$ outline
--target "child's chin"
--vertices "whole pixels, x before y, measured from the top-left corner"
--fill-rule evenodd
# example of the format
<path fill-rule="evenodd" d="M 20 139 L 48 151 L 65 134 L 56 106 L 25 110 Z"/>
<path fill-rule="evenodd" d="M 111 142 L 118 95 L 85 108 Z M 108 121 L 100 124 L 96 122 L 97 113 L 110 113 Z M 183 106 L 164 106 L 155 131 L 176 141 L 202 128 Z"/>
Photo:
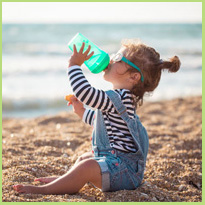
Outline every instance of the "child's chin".
<path fill-rule="evenodd" d="M 112 83 L 109 79 L 105 78 L 104 79 L 105 81 L 111 83 Z"/>
<path fill-rule="evenodd" d="M 108 81 L 107 75 L 104 73 L 103 78 L 105 81 Z"/>

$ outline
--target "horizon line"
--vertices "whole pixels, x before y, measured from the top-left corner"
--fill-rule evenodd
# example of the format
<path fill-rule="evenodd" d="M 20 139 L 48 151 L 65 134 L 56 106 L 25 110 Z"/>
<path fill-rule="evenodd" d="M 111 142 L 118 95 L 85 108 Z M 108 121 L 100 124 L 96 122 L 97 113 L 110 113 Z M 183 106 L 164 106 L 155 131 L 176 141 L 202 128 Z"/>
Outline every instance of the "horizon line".
<path fill-rule="evenodd" d="M 150 22 L 147 21 L 143 22 L 2 22 L 2 26 L 4 24 L 80 24 L 78 25 L 85 24 L 202 24 L 202 21 L 173 21 L 159 22 L 161 21 L 157 22 Z"/>

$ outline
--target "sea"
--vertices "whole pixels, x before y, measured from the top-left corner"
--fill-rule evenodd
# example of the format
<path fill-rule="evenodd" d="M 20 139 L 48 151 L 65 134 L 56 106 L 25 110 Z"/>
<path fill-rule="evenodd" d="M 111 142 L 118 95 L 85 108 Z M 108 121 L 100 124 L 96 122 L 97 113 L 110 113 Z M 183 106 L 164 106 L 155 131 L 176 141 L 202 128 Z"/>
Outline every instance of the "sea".
<path fill-rule="evenodd" d="M 160 83 L 154 92 L 145 97 L 145 101 L 157 101 L 194 96 L 202 95 L 202 23 L 192 24 L 164 24 L 117 24 L 2 24 L 2 117 L 9 117 L 20 118 L 24 117 L 29 118 L 45 115 L 54 115 L 59 112 L 64 111 L 72 112 L 72 107 L 67 105 L 64 96 L 72 93 L 67 74 L 68 61 L 71 53 L 67 45 L 71 38 L 79 32 L 81 33 L 103 50 L 110 54 L 115 53 L 120 49 L 122 39 L 139 39 L 144 43 L 154 48 L 160 53 L 161 58 L 165 60 L 176 55 L 181 59 L 181 69 L 176 73 L 163 72 Z M 112 89 L 112 85 L 103 79 L 102 74 L 92 74 L 83 64 L 82 68 L 91 85 L 99 89 L 105 90 Z"/>

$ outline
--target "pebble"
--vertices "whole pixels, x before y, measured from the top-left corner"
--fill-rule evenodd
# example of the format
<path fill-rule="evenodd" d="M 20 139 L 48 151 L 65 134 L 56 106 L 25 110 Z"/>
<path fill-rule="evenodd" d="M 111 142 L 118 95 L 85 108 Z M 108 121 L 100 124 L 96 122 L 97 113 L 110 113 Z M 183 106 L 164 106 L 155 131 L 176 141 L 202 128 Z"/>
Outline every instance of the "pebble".
<path fill-rule="evenodd" d="M 31 170 L 35 172 L 37 171 L 37 168 L 32 168 Z"/>
<path fill-rule="evenodd" d="M 178 189 L 180 191 L 182 191 L 186 188 L 185 185 L 180 185 Z"/>
<path fill-rule="evenodd" d="M 197 187 L 200 189 L 201 188 L 201 184 L 199 183 L 197 183 Z"/>
<path fill-rule="evenodd" d="M 157 200 L 156 197 L 153 197 L 151 200 L 155 202 L 159 201 Z"/>
<path fill-rule="evenodd" d="M 32 134 L 34 133 L 34 129 L 30 129 L 29 133 Z"/>
<path fill-rule="evenodd" d="M 149 197 L 147 194 L 143 193 L 141 193 L 142 198 L 148 199 Z"/>
<path fill-rule="evenodd" d="M 56 129 L 59 130 L 61 128 L 61 124 L 59 123 L 56 124 Z"/>
<path fill-rule="evenodd" d="M 148 182 L 146 181 L 142 184 L 144 185 L 148 185 Z"/>
<path fill-rule="evenodd" d="M 65 171 L 68 171 L 69 167 L 67 165 L 64 167 Z"/>
<path fill-rule="evenodd" d="M 69 157 L 68 156 L 68 154 L 64 153 L 63 156 L 65 158 Z"/>

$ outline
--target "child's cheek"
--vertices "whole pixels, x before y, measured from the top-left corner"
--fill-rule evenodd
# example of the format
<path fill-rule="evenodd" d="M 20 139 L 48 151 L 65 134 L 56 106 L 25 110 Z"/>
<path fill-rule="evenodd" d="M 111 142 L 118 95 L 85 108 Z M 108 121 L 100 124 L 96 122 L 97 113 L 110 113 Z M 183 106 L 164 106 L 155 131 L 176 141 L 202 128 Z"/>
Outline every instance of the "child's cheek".
<path fill-rule="evenodd" d="M 116 72 L 118 75 L 123 75 L 126 71 L 126 69 L 125 68 L 121 66 L 122 67 L 118 67 L 118 70 L 117 68 Z"/>

